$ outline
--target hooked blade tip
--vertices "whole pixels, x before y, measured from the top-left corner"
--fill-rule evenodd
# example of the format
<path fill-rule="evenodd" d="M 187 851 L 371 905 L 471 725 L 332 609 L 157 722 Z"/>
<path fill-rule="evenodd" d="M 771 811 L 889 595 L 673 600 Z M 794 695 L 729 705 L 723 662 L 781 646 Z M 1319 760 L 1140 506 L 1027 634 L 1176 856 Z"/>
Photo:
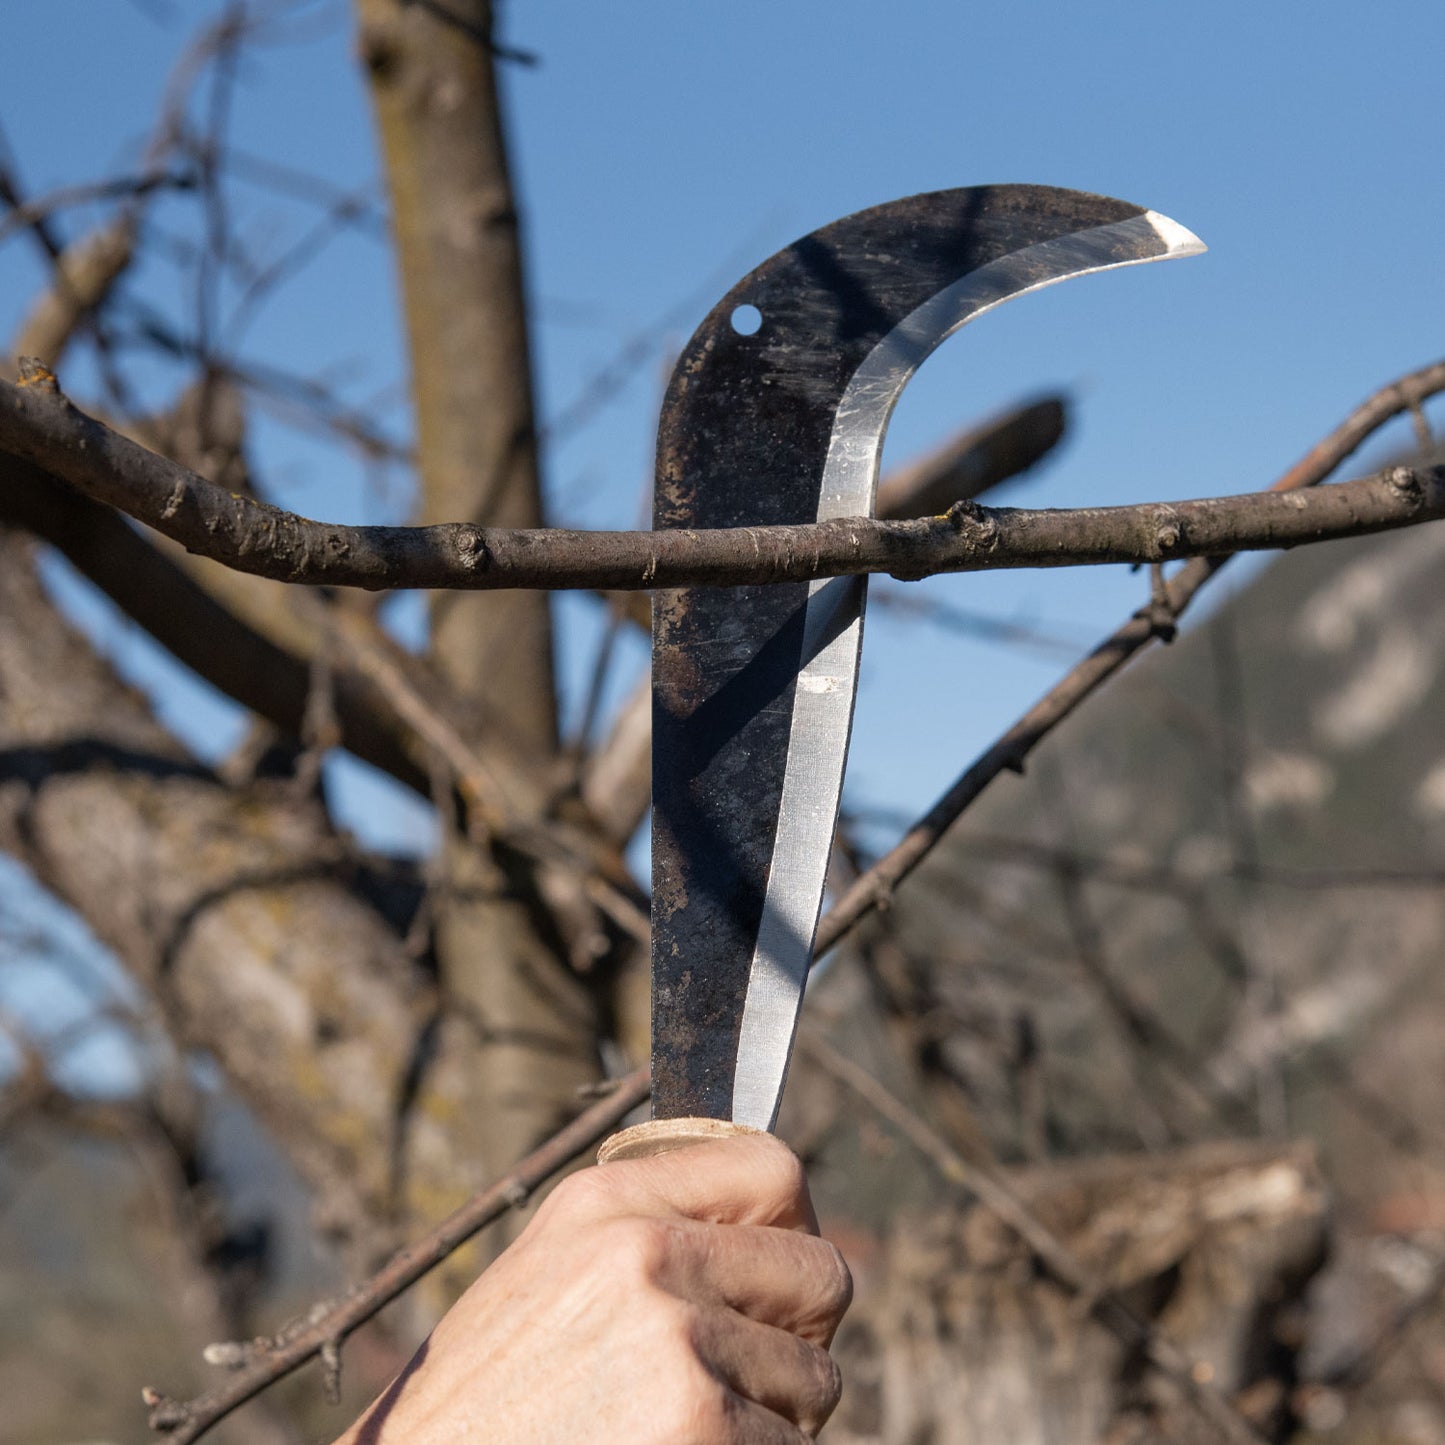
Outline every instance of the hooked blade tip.
<path fill-rule="evenodd" d="M 1157 234 L 1166 246 L 1170 257 L 1202 254 L 1208 249 L 1204 242 L 1192 232 L 1172 219 L 1150 209 L 1145 216 Z"/>

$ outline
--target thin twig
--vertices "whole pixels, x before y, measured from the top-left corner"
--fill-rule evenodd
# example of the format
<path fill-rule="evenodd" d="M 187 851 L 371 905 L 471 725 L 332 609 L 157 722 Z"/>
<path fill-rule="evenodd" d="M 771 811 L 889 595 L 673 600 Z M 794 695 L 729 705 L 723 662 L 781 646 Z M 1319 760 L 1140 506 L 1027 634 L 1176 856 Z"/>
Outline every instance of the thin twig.
<path fill-rule="evenodd" d="M 42 196 L 14 205 L 0 223 L 0 245 L 7 241 L 13 232 L 33 226 L 62 209 L 117 199 L 134 199 L 162 190 L 183 191 L 195 189 L 196 177 L 188 171 L 152 170 L 135 175 L 118 177 L 97 182 L 76 184 L 57 189 Z"/>
<path fill-rule="evenodd" d="M 636 891 L 614 846 L 591 831 L 548 814 L 547 798 L 518 756 L 503 746 L 495 735 L 486 753 L 467 740 L 422 664 L 387 639 L 373 621 L 337 608 L 327 618 L 332 638 L 347 661 L 376 688 L 398 718 L 449 769 L 468 806 L 467 824 L 478 834 L 500 840 L 534 861 L 544 873 L 550 870 L 582 880 L 582 893 L 623 931 L 645 945 L 649 933 L 645 898 Z"/>
<path fill-rule="evenodd" d="M 99 375 L 110 399 L 123 413 L 132 410 L 128 385 L 115 362 L 115 343 L 101 308 L 115 278 L 130 260 L 131 239 L 144 197 L 137 195 L 128 199 L 121 215 L 102 229 L 104 233 L 125 238 L 125 256 L 107 282 L 91 297 L 79 293 L 66 264 L 70 251 L 47 213 L 31 220 L 25 230 L 36 242 L 51 270 L 50 292 L 40 305 L 48 305 L 63 318 L 66 337 L 77 328 L 86 330 L 95 342 Z M 17 169 L 2 127 L 0 130 L 0 200 L 14 212 L 24 206 Z M 159 168 L 164 153 L 155 149 L 147 159 L 147 168 Z M 82 252 L 78 250 L 73 253 L 77 262 Z"/>
<path fill-rule="evenodd" d="M 937 845 L 949 828 L 995 778 L 1005 771 L 1021 772 L 1032 750 L 1139 652 L 1159 639 L 1157 602 L 1138 610 L 1057 683 L 964 771 L 893 849 L 865 872 L 838 900 L 820 924 L 815 947 L 820 956 L 855 922 L 876 908 L 887 908 L 897 887 Z M 1405 375 L 1376 392 L 1275 482 L 1272 491 L 1285 494 L 1320 484 L 1383 424 L 1445 389 L 1445 360 Z M 1195 558 L 1164 584 L 1168 614 L 1176 620 L 1230 558 L 1221 556 Z"/>
<path fill-rule="evenodd" d="M 227 352 L 234 349 L 269 295 L 296 276 L 322 253 L 330 242 L 368 204 L 365 195 L 359 192 L 342 198 L 293 243 L 252 275 L 226 322 L 223 338 Z"/>
<path fill-rule="evenodd" d="M 418 1241 L 398 1251 L 379 1271 L 338 1299 L 312 1311 L 298 1330 L 284 1333 L 250 1356 L 247 1363 L 219 1387 L 191 1401 L 174 1401 L 151 1389 L 144 1391 L 152 1428 L 165 1434 L 171 1445 L 189 1445 L 233 1410 L 329 1347 L 334 1347 L 430 1271 L 485 1226 L 526 1201 L 550 1177 L 596 1144 L 649 1095 L 649 1072 L 643 1067 L 622 1078 L 614 1089 Z"/>
<path fill-rule="evenodd" d="M 911 616 L 946 631 L 998 646 L 1049 655 L 1055 658 L 1074 657 L 1087 639 L 1076 634 L 1070 639 L 1061 625 L 1051 627 L 1012 620 L 980 611 L 956 606 L 922 594 L 920 590 L 875 584 L 870 587 L 869 607 Z"/>
<path fill-rule="evenodd" d="M 334 213 L 354 197 L 361 197 L 361 192 L 353 192 L 324 177 L 303 171 L 232 145 L 226 149 L 223 159 L 224 166 L 238 181 L 282 195 L 296 198 Z M 347 216 L 349 224 L 377 239 L 389 239 L 388 222 L 385 210 L 375 199 L 373 186 L 373 197 Z"/>
<path fill-rule="evenodd" d="M 343 438 L 369 460 L 410 464 L 416 459 L 409 444 L 387 434 L 375 423 L 367 408 L 351 406 L 320 380 L 268 364 L 231 357 L 207 356 L 198 339 L 179 332 L 164 315 L 133 297 L 126 300 L 123 312 L 134 319 L 141 339 L 173 357 L 210 365 L 216 376 L 235 381 L 282 418 L 295 425 L 327 431 Z"/>

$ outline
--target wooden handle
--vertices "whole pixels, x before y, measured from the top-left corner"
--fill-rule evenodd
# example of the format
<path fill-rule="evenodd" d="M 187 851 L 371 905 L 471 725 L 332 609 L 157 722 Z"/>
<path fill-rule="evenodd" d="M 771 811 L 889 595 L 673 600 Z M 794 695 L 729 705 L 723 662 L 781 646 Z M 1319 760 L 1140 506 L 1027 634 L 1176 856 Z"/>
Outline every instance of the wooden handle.
<path fill-rule="evenodd" d="M 695 1145 L 725 1138 L 763 1134 L 753 1127 L 718 1119 L 695 1117 L 656 1119 L 633 1126 L 605 1140 L 598 1152 L 598 1164 L 652 1157 Z"/>

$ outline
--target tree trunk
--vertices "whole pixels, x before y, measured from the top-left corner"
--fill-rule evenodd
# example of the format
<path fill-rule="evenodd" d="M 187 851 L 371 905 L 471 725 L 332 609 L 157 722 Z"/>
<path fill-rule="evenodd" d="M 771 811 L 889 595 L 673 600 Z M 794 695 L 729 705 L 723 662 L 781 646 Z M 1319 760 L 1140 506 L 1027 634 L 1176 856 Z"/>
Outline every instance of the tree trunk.
<path fill-rule="evenodd" d="M 275 779 L 232 790 L 192 759 L 49 602 L 33 573 L 27 542 L 0 531 L 0 847 L 27 866 L 41 884 L 77 911 L 156 1000 L 182 1045 L 210 1052 L 315 1188 L 323 1216 L 370 1251 L 434 1218 L 441 1204 L 480 1184 L 487 1166 L 457 1147 L 455 1120 L 486 1115 L 470 1030 L 446 1014 L 434 986 L 405 951 L 396 932 L 347 882 L 359 870 L 316 802 Z"/>
<path fill-rule="evenodd" d="M 535 526 L 542 522 L 521 250 L 494 73 L 491 6 L 483 0 L 449 0 L 445 7 L 386 0 L 357 0 L 361 52 L 369 76 L 389 183 L 410 353 L 424 519 Z M 558 1127 L 580 1087 L 597 1078 L 600 1011 L 595 989 L 570 969 L 529 867 L 506 852 L 454 836 L 446 844 L 445 889 L 437 910 L 436 948 L 445 989 L 472 1022 L 481 1044 L 474 1084 L 489 1110 L 457 1123 L 470 1148 L 496 1173 Z M 491 727 L 503 729 L 511 751 L 532 762 L 544 797 L 558 745 L 548 600 L 544 595 L 472 597 L 452 593 L 437 597 L 432 605 L 431 658 L 434 666 Z"/>
<path fill-rule="evenodd" d="M 424 521 L 471 521 L 492 525 L 539 526 L 542 518 L 518 218 L 507 165 L 490 44 L 492 9 L 484 0 L 449 0 L 445 7 L 380 0 L 358 0 L 361 54 L 368 69 L 388 177 L 410 355 Z M 508 718 L 515 743 L 545 756 L 555 748 L 556 731 L 548 603 L 546 597 L 478 599 L 443 595 L 433 602 L 432 649 L 453 684 Z"/>

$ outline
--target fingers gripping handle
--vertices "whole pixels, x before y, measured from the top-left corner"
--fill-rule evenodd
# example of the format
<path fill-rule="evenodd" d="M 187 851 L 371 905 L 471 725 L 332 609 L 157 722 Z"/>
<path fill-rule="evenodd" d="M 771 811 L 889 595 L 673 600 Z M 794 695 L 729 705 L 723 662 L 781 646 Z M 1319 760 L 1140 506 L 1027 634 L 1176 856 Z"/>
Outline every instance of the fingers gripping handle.
<path fill-rule="evenodd" d="M 685 1117 L 668 1119 L 655 1119 L 631 1127 L 605 1140 L 598 1152 L 598 1164 L 652 1157 L 694 1145 L 729 1138 L 764 1134 L 761 1130 L 729 1121 L 702 1117 Z"/>

